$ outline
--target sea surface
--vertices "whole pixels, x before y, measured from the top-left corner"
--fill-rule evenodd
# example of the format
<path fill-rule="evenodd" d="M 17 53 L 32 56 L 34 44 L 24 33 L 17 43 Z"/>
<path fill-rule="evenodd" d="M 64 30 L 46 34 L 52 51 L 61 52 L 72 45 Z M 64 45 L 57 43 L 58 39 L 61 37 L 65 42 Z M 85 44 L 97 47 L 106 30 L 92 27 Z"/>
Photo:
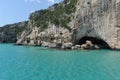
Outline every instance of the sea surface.
<path fill-rule="evenodd" d="M 105 50 L 72 50 L 74 51 L 69 50 L 63 51 L 65 50 L 60 50 L 45 48 L 41 47 L 23 46 L 15 46 L 12 44 L 0 44 L 0 80 L 120 80 L 120 53 L 119 51 Z"/>

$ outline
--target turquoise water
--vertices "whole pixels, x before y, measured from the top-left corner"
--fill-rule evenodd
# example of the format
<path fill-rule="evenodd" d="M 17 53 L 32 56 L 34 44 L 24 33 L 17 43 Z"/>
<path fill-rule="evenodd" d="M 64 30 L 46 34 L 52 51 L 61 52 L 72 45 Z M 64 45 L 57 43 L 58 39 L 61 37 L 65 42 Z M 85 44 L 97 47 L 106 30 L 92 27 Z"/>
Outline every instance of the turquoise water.
<path fill-rule="evenodd" d="M 37 47 L 19 46 L 14 46 L 11 44 L 0 44 L 0 80 L 120 80 L 120 52 L 118 51 L 103 50 L 79 51 L 66 51 L 51 49 Z"/>

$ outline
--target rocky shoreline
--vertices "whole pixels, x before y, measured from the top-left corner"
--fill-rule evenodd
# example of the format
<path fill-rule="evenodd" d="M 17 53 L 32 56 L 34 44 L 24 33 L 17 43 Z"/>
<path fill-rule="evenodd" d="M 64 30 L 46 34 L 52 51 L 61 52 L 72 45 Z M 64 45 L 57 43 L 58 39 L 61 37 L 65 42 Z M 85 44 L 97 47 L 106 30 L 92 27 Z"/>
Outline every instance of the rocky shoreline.
<path fill-rule="evenodd" d="M 92 43 L 91 41 L 87 40 L 86 43 L 85 43 L 81 45 L 77 45 L 79 44 L 75 45 L 74 44 L 70 42 L 68 43 L 64 43 L 63 45 L 60 43 L 55 44 L 57 43 L 44 42 L 41 42 L 40 45 L 28 45 L 27 43 L 26 46 L 37 46 L 44 47 L 53 48 L 65 50 L 95 50 L 102 49 L 101 46 L 97 45 Z M 13 45 L 24 46 L 25 46 L 25 44 L 20 44 L 16 43 Z M 103 44 L 103 46 L 104 46 L 104 45 Z M 108 47 L 108 49 L 109 49 L 109 48 Z"/>
<path fill-rule="evenodd" d="M 30 31 L 32 33 L 28 34 L 29 32 L 24 31 L 21 35 L 20 37 L 19 35 L 20 40 L 19 38 L 18 41 L 14 44 L 17 45 L 22 45 L 35 46 L 39 46 L 52 48 L 65 49 L 63 50 L 67 49 L 76 50 L 91 49 L 101 49 L 103 45 L 100 44 L 99 46 L 97 42 L 96 44 L 94 43 L 90 40 L 89 39 L 89 38 L 83 41 L 85 42 L 81 44 L 72 42 L 72 35 L 73 37 L 72 33 L 70 33 L 68 29 L 60 28 L 56 28 L 55 25 L 49 25 L 52 26 L 48 29 L 46 29 L 42 32 L 40 32 L 40 29 L 36 27 Z"/>
<path fill-rule="evenodd" d="M 39 46 L 54 48 L 78 50 L 85 49 L 114 49 L 119 50 L 120 48 L 120 0 L 63 0 L 63 2 L 56 4 L 55 4 L 47 9 L 43 10 L 36 11 L 30 14 L 29 20 L 26 22 L 9 25 L 8 24 L 6 29 L 6 27 L 0 28 L 0 36 L 1 40 L 0 42 L 13 42 L 17 45 Z"/>

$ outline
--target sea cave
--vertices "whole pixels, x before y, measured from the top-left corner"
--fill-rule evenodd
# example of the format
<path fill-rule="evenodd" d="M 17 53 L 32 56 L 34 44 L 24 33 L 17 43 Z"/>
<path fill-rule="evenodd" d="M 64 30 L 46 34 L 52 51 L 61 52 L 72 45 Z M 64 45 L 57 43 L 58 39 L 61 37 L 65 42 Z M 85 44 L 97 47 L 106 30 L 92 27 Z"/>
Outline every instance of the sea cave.
<path fill-rule="evenodd" d="M 91 41 L 93 45 L 97 45 L 100 49 L 111 49 L 109 45 L 108 46 L 107 42 L 101 39 L 95 37 L 91 37 L 85 36 L 81 38 L 77 43 L 79 45 L 85 44 L 87 40 L 88 41 Z"/>

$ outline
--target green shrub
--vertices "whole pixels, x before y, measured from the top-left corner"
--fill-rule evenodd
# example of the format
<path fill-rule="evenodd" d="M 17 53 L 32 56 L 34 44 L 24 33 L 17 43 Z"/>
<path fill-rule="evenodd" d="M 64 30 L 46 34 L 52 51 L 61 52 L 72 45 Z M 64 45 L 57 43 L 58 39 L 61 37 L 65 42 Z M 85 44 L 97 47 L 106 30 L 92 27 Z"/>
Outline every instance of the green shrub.
<path fill-rule="evenodd" d="M 75 5 L 77 1 L 78 0 L 65 0 L 61 3 L 57 4 L 55 4 L 48 9 L 42 10 L 37 11 L 31 14 L 29 18 L 30 19 L 34 21 L 35 23 L 34 22 L 33 26 L 37 26 L 42 28 L 43 29 L 47 28 L 48 24 L 48 22 L 50 22 L 56 25 L 61 26 L 67 28 L 68 28 L 67 24 L 71 21 L 71 13 L 74 13 L 75 11 Z"/>

